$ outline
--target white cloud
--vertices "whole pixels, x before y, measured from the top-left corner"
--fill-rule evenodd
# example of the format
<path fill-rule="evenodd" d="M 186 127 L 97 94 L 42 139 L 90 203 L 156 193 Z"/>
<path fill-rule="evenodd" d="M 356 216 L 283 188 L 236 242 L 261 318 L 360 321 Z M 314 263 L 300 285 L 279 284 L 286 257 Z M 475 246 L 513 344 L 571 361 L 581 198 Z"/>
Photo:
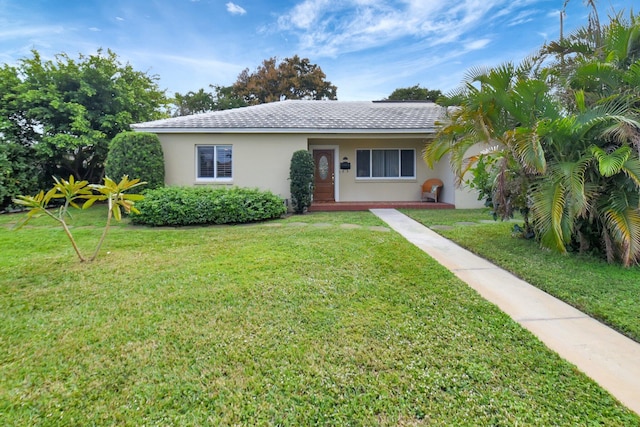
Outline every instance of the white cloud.
<path fill-rule="evenodd" d="M 115 19 L 118 21 L 125 21 L 125 19 L 119 16 L 118 15 Z"/>
<path fill-rule="evenodd" d="M 93 32 L 100 32 L 101 30 L 99 28 L 95 27 L 89 27 L 89 30 Z"/>
<path fill-rule="evenodd" d="M 17 39 L 27 37 L 36 37 L 54 35 L 60 34 L 64 32 L 64 28 L 61 26 L 36 26 L 32 27 L 24 26 L 25 27 L 6 28 L 0 30 L 0 40 L 7 39 Z"/>
<path fill-rule="evenodd" d="M 231 2 L 229 2 L 225 4 L 228 12 L 234 15 L 242 15 L 246 14 L 246 10 L 240 6 L 235 4 Z"/>
<path fill-rule="evenodd" d="M 294 34 L 298 39 L 299 48 L 304 51 L 313 51 L 316 55 L 333 57 L 346 53 L 359 51 L 388 45 L 404 38 L 420 39 L 427 45 L 433 46 L 454 42 L 471 34 L 480 27 L 488 27 L 497 15 L 504 16 L 506 10 L 512 11 L 516 7 L 507 0 L 464 0 L 454 3 L 444 0 L 404 0 L 399 4 L 390 5 L 388 1 L 378 0 L 346 0 L 338 2 L 329 0 L 304 0 L 278 18 L 278 27 L 281 32 Z M 526 5 L 528 1 L 522 1 L 520 5 Z"/>
<path fill-rule="evenodd" d="M 464 47 L 466 51 L 478 50 L 482 49 L 488 45 L 491 41 L 490 39 L 486 38 L 482 39 L 474 40 L 470 42 L 464 44 Z"/>
<path fill-rule="evenodd" d="M 289 29 L 293 27 L 299 29 L 308 29 L 319 20 L 323 13 L 331 11 L 332 2 L 328 0 L 305 0 L 305 1 L 297 5 L 288 13 L 279 18 L 278 23 L 281 28 Z"/>

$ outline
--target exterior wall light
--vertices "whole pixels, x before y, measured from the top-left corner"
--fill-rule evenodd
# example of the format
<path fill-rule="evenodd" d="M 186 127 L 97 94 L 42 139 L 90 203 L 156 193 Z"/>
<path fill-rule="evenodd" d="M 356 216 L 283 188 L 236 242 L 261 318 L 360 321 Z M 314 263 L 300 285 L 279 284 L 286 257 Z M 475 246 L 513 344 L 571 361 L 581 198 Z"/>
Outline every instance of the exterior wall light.
<path fill-rule="evenodd" d="M 351 164 L 346 156 L 344 157 L 343 157 L 342 161 L 340 164 L 340 170 L 347 171 L 351 169 Z"/>

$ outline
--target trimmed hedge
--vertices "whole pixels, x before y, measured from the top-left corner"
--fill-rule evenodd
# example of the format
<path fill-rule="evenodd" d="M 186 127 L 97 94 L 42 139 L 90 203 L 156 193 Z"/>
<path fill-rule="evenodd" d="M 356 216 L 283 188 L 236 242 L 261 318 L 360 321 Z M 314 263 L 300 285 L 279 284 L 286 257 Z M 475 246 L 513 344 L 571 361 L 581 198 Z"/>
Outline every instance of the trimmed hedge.
<path fill-rule="evenodd" d="M 142 181 L 148 183 L 142 188 L 146 190 L 164 187 L 165 172 L 164 157 L 161 144 L 156 134 L 141 132 L 129 132 L 120 132 L 111 140 L 105 164 L 105 174 L 118 182 L 125 174 L 132 178 L 138 178 Z"/>
<path fill-rule="evenodd" d="M 290 168 L 290 189 L 292 201 L 292 205 L 295 213 L 301 214 L 308 210 L 312 202 L 315 164 L 313 156 L 308 150 L 300 150 L 293 153 Z"/>
<path fill-rule="evenodd" d="M 144 200 L 136 203 L 136 207 L 141 213 L 131 215 L 132 223 L 155 226 L 176 226 L 244 223 L 278 218 L 286 213 L 286 208 L 282 199 L 270 192 L 256 189 L 216 187 L 166 187 L 146 191 Z"/>

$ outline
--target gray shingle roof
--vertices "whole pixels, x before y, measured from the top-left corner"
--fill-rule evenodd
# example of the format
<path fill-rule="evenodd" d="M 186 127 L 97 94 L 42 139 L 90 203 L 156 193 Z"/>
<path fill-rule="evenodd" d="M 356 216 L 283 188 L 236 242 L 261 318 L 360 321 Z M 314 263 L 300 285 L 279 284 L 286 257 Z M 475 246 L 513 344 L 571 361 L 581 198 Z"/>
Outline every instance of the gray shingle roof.
<path fill-rule="evenodd" d="M 443 108 L 432 103 L 418 102 L 364 102 L 286 100 L 277 102 L 248 107 L 172 118 L 136 124 L 132 126 L 135 130 L 159 133 L 192 132 L 213 132 L 238 133 L 251 132 L 274 133 L 334 133 L 338 132 L 355 133 L 435 133 L 435 121 L 442 117 Z"/>

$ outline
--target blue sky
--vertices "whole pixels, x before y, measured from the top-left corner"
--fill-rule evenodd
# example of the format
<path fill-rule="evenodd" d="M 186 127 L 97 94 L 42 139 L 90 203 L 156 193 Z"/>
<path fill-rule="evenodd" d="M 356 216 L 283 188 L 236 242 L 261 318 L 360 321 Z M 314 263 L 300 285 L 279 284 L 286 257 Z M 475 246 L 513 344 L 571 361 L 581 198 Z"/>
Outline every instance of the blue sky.
<path fill-rule="evenodd" d="M 207 88 L 209 84 L 231 85 L 244 68 L 254 70 L 265 59 L 276 56 L 280 60 L 297 54 L 319 65 L 327 75 L 327 79 L 338 86 L 338 100 L 372 100 L 386 98 L 394 89 L 419 84 L 430 89 L 451 90 L 458 86 L 468 68 L 497 65 L 507 61 L 519 61 L 547 41 L 557 39 L 559 31 L 559 12 L 565 0 L 264 0 L 0 0 L 0 62 L 13 65 L 35 48 L 46 60 L 63 51 L 75 59 L 80 54 L 94 54 L 98 48 L 112 49 L 122 61 L 130 63 L 134 68 L 160 77 L 159 86 L 169 94 Z M 589 11 L 582 0 L 573 0 L 568 3 L 565 25 L 566 33 L 584 24 Z M 605 22 L 612 9 L 629 11 L 637 0 L 599 0 L 600 21 Z"/>

